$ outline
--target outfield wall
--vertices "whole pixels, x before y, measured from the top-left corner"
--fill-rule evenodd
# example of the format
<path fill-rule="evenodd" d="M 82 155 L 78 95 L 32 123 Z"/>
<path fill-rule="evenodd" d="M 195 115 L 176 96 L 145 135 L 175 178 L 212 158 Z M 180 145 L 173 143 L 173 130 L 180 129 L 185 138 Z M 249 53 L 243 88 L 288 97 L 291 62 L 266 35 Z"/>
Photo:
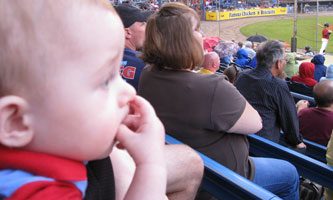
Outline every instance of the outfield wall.
<path fill-rule="evenodd" d="M 285 7 L 282 7 L 278 8 L 274 8 L 258 9 L 240 10 L 236 11 L 218 12 L 219 11 L 213 12 L 206 12 L 206 20 L 209 21 L 213 21 L 226 20 L 239 18 L 254 17 L 266 16 L 281 15 L 287 14 L 287 10 Z"/>

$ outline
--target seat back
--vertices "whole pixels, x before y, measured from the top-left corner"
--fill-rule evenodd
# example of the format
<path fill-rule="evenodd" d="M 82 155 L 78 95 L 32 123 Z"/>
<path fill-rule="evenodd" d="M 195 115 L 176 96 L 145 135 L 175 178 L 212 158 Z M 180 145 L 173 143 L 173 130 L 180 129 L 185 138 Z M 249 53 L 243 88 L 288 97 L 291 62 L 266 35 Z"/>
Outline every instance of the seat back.
<path fill-rule="evenodd" d="M 241 176 L 199 152 L 197 152 L 201 157 L 204 163 L 204 174 L 203 181 L 202 185 L 203 189 L 210 193 L 218 199 L 226 199 L 241 200 L 245 199 L 250 200 L 277 200 L 281 199 L 274 194 L 257 185 L 249 180 Z M 166 142 L 170 144 L 184 144 L 176 139 L 166 134 Z"/>
<path fill-rule="evenodd" d="M 263 157 L 268 157 L 282 159 L 290 162 L 296 167 L 299 174 L 300 175 L 328 188 L 333 189 L 333 168 L 329 166 L 322 162 L 316 160 L 307 156 L 285 147 L 281 145 L 256 135 L 253 134 L 248 136 L 248 138 L 250 145 L 250 153 L 256 156 Z"/>
<path fill-rule="evenodd" d="M 289 83 L 288 84 L 289 90 L 293 92 L 305 95 L 311 97 L 313 97 L 313 88 L 307 86 L 303 83 L 297 82 L 291 82 Z"/>

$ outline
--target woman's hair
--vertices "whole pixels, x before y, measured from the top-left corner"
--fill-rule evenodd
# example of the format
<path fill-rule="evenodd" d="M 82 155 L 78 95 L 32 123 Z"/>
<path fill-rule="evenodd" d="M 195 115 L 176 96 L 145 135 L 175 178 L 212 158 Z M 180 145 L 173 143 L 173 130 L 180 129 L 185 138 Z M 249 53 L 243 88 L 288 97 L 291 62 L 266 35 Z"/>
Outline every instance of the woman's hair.
<path fill-rule="evenodd" d="M 227 76 L 230 83 L 234 84 L 238 76 L 241 71 L 241 69 L 234 64 L 231 65 L 223 71 L 223 74 Z"/>
<path fill-rule="evenodd" d="M 181 3 L 168 3 L 162 7 L 159 11 L 150 17 L 147 23 L 145 36 L 145 40 L 143 48 L 143 55 L 140 57 L 147 63 L 162 68 L 166 67 L 174 69 L 194 69 L 202 65 L 203 59 L 203 52 L 202 45 L 195 38 L 193 34 L 193 23 L 197 22 L 197 29 L 199 29 L 200 23 L 199 17 L 195 11 Z"/>

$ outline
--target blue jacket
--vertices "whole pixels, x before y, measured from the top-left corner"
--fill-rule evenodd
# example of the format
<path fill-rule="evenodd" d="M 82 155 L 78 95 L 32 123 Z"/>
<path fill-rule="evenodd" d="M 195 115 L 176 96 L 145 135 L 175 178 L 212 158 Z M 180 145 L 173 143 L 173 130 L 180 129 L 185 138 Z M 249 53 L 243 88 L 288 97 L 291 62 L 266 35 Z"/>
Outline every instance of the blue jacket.
<path fill-rule="evenodd" d="M 237 52 L 237 58 L 235 62 L 237 65 L 241 66 L 245 66 L 249 64 L 248 55 L 248 53 L 243 49 L 239 49 Z"/>
<path fill-rule="evenodd" d="M 121 74 L 123 79 L 128 83 L 132 85 L 136 90 L 137 92 L 141 72 L 145 66 L 146 64 L 140 58 L 136 57 L 142 53 L 135 51 L 125 47 L 124 52 L 122 64 L 120 71 Z"/>
<path fill-rule="evenodd" d="M 326 74 L 327 67 L 324 65 L 325 59 L 325 57 L 323 55 L 319 54 L 315 56 L 314 57 L 311 61 L 311 62 L 315 64 L 315 66 L 314 79 L 319 82 L 321 77 L 324 77 Z"/>
<path fill-rule="evenodd" d="M 250 62 L 249 61 L 248 66 L 250 66 L 252 68 L 256 68 L 257 64 L 256 56 L 254 56 Z"/>

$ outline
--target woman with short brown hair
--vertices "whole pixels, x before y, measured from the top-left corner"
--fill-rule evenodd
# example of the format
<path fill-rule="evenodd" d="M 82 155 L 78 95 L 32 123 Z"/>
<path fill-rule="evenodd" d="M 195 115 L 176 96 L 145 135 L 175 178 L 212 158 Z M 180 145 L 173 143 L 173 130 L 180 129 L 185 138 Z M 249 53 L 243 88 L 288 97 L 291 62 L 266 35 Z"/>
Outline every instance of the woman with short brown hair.
<path fill-rule="evenodd" d="M 203 49 L 202 36 L 200 32 L 200 20 L 196 12 L 180 3 L 173 3 L 164 5 L 162 11 L 157 13 L 150 17 L 149 23 L 147 23 L 146 30 L 146 38 L 144 43 L 144 47 L 142 59 L 147 63 L 152 64 L 160 68 L 170 67 L 174 69 L 188 69 L 192 70 L 198 67 L 200 67 L 203 61 Z M 195 34 L 192 33 L 194 30 Z"/>
<path fill-rule="evenodd" d="M 224 75 L 196 73 L 192 71 L 201 65 L 203 58 L 202 36 L 200 30 L 200 19 L 194 11 L 183 4 L 177 3 L 170 3 L 165 5 L 156 13 L 149 18 L 146 28 L 146 35 L 142 58 L 148 64 L 141 73 L 138 93 L 149 101 L 155 109 L 158 116 L 164 124 L 167 133 L 239 174 L 251 180 L 255 180 L 255 175 L 264 173 L 258 171 L 253 159 L 249 157 L 249 148 L 246 135 L 259 131 L 262 127 L 261 119 L 259 115 L 232 84 L 228 82 Z M 279 169 L 266 165 L 262 168 L 273 170 L 272 173 L 284 178 L 288 173 Z M 271 165 L 282 162 L 273 158 L 268 161 Z M 292 188 L 292 193 L 298 193 L 297 189 Z M 280 194 L 290 194 L 283 190 Z M 264 180 L 272 184 L 270 180 Z M 288 179 L 287 182 L 292 182 L 294 188 L 293 182 Z M 266 158 L 261 160 L 266 162 Z M 286 167 L 282 169 L 290 170 Z"/>

